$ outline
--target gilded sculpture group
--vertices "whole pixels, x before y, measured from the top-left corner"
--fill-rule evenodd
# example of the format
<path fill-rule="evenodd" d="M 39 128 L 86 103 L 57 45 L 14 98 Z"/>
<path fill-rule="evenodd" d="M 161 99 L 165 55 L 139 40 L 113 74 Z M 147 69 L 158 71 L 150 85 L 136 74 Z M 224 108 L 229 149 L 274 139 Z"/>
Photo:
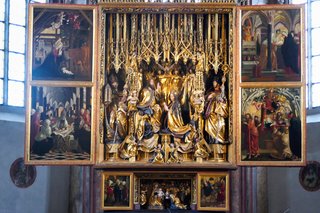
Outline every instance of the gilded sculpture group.
<path fill-rule="evenodd" d="M 195 66 L 190 66 L 184 75 L 179 64 L 172 64 L 168 61 L 156 65 L 155 71 L 144 72 L 139 64 L 136 55 L 132 55 L 126 68 L 126 76 L 123 91 L 119 90 L 119 79 L 114 75 L 110 75 L 105 88 L 104 100 L 105 106 L 105 128 L 106 160 L 128 160 L 129 162 L 146 161 L 153 163 L 180 163 L 184 161 L 193 161 L 202 162 L 207 159 L 221 162 L 226 161 L 228 139 L 226 135 L 226 126 L 228 115 L 228 103 L 225 90 L 226 78 L 225 74 L 213 76 L 209 88 L 205 88 L 204 78 L 206 74 L 204 70 L 204 54 L 198 53 L 194 62 Z"/>

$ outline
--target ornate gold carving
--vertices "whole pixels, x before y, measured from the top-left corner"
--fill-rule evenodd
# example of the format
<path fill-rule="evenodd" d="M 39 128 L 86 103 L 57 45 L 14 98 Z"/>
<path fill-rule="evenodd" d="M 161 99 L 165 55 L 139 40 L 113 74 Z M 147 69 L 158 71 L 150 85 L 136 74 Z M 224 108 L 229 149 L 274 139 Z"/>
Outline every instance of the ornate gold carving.
<path fill-rule="evenodd" d="M 105 46 L 105 16 L 107 16 L 103 13 L 101 17 L 101 21 L 100 35 L 101 37 L 100 52 L 99 71 L 99 78 L 100 91 L 106 86 L 105 81 L 105 51 L 106 53 Z M 106 101 L 104 98 L 104 93 L 102 92 L 100 92 L 100 98 L 99 96 L 100 103 L 100 107 L 99 112 L 100 110 L 99 117 L 99 127 L 98 131 L 99 133 L 100 143 L 103 144 L 104 142 L 105 137 L 104 136 L 105 131 L 104 127 L 105 115 L 105 107 L 104 102 Z"/>
<path fill-rule="evenodd" d="M 209 159 L 217 161 L 226 161 L 227 145 L 232 139 L 231 117 L 232 113 L 227 105 L 232 105 L 230 90 L 232 86 L 232 56 L 233 32 L 232 27 L 227 28 L 228 24 L 233 23 L 233 10 L 229 8 L 211 8 L 207 9 L 193 8 L 184 8 L 175 13 L 179 9 L 173 8 L 123 8 L 101 7 L 102 16 L 101 43 L 101 59 L 100 70 L 101 96 L 100 123 L 104 124 L 100 130 L 101 142 L 106 143 L 108 148 L 106 156 L 120 157 L 117 161 L 126 160 L 130 162 L 141 161 L 148 161 L 152 163 L 177 163 L 193 160 L 200 163 Z M 214 90 L 214 97 L 208 92 Z M 212 114 L 208 114 L 208 109 L 212 110 Z"/>
<path fill-rule="evenodd" d="M 229 72 L 230 68 L 228 64 L 227 43 L 227 33 L 225 27 L 225 23 L 229 13 L 219 13 L 205 15 L 201 14 L 197 15 L 189 14 L 172 14 L 168 12 L 162 14 L 156 14 L 144 13 L 140 14 L 112 13 L 108 14 L 108 23 L 107 54 L 106 64 L 107 70 L 114 69 L 117 74 L 120 68 L 125 68 L 129 55 L 136 54 L 139 65 L 143 60 L 149 64 L 153 58 L 156 63 L 174 60 L 176 64 L 180 59 L 186 64 L 190 59 L 196 62 L 197 52 L 205 52 L 204 62 L 204 66 L 207 73 L 211 68 L 217 74 L 220 68 L 225 73 Z M 204 18 L 207 23 L 206 38 L 203 37 L 204 33 Z M 130 24 L 131 28 L 127 29 Z"/>
<path fill-rule="evenodd" d="M 228 83 L 229 89 L 228 97 L 229 103 L 229 115 L 230 113 L 229 120 L 229 129 L 228 127 L 229 133 L 229 142 L 232 143 L 233 143 L 233 128 L 234 122 L 232 114 L 233 116 L 234 114 L 233 109 L 234 105 L 233 100 L 234 95 L 233 90 L 234 92 L 234 86 L 232 82 L 233 82 L 234 78 L 233 66 L 234 54 L 233 56 L 234 51 L 233 49 L 234 43 L 233 39 L 234 35 L 234 29 L 233 31 L 234 21 L 234 13 L 229 13 L 229 21 L 228 26 L 230 27 L 229 32 L 229 38 L 228 36 L 229 42 L 229 47 L 228 45 L 229 51 L 228 64 L 229 72 L 228 70 L 229 85 Z"/>
<path fill-rule="evenodd" d="M 217 7 L 199 8 L 193 7 L 195 8 L 183 7 L 172 7 L 174 8 L 166 7 L 161 8 L 157 7 L 146 8 L 136 7 L 105 7 L 107 8 L 103 8 L 103 12 L 110 13 L 157 13 L 161 14 L 166 13 L 172 13 L 170 14 L 177 13 L 197 14 L 200 13 L 204 14 L 215 13 L 227 13 L 233 10 L 231 9 L 233 8 L 221 8 Z"/>

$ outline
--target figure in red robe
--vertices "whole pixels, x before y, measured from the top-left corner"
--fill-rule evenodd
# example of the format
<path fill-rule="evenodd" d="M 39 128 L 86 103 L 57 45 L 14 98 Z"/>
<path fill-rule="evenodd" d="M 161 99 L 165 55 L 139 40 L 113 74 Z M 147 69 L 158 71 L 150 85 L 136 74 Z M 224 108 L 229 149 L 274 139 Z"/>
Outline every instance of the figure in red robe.
<path fill-rule="evenodd" d="M 247 127 L 246 137 L 247 141 L 248 149 L 248 159 L 250 159 L 253 157 L 257 157 L 260 155 L 259 150 L 259 127 L 261 126 L 261 122 L 259 120 L 258 116 L 255 116 L 253 120 L 252 117 L 248 112 L 246 115 L 246 120 L 244 123 Z"/>

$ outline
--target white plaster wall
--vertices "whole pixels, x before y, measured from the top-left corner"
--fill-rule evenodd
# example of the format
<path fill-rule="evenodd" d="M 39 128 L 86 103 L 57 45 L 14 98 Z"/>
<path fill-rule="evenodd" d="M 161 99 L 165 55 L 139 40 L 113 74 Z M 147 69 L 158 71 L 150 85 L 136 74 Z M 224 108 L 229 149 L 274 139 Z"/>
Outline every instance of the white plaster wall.
<path fill-rule="evenodd" d="M 268 0 L 252 0 L 252 5 L 260 5 L 267 4 Z"/>
<path fill-rule="evenodd" d="M 35 182 L 29 188 L 17 188 L 12 182 L 10 178 L 10 173 L 9 173 L 11 164 L 18 158 L 23 157 L 24 153 L 24 123 L 19 121 L 23 119 L 15 119 L 19 122 L 8 121 L 10 116 L 5 118 L 8 120 L 3 120 L 4 116 L 3 117 L 0 112 L 0 142 L 1 146 L 0 151 L 0 213 L 61 213 L 68 212 L 69 173 L 69 167 L 57 167 L 51 168 L 44 166 L 37 166 L 37 176 Z"/>
<path fill-rule="evenodd" d="M 320 190 L 313 192 L 309 192 L 303 189 L 299 182 L 299 175 L 300 167 L 296 168 L 268 168 L 268 205 L 269 213 L 315 213 L 320 212 Z M 307 161 L 320 161 L 320 123 L 307 123 Z"/>

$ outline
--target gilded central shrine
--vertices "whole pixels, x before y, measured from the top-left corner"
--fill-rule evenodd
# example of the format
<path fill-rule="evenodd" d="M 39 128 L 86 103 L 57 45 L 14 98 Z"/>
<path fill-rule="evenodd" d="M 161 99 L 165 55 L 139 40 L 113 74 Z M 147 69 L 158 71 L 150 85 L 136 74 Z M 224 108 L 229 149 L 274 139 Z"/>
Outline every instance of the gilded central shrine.
<path fill-rule="evenodd" d="M 145 9 L 138 8 L 129 10 L 112 8 L 102 8 L 101 44 L 100 85 L 100 125 L 100 142 L 104 147 L 104 161 L 121 162 L 147 162 L 151 164 L 195 162 L 227 162 L 228 146 L 232 141 L 232 110 L 233 53 L 233 25 L 234 18 L 233 9 L 226 8 L 222 9 L 214 8 L 209 10 L 183 9 Z"/>

